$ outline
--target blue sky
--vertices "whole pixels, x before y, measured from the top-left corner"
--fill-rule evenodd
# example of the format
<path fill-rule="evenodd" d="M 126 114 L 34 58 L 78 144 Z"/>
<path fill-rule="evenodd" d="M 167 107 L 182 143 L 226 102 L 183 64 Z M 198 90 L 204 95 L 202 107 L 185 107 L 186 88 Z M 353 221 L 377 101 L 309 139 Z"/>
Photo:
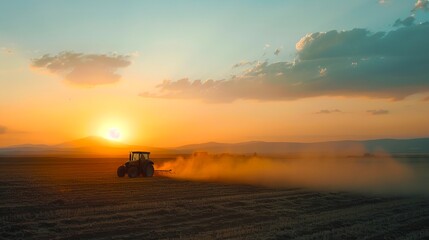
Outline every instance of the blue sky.
<path fill-rule="evenodd" d="M 31 58 L 46 53 L 54 54 L 63 51 L 96 53 L 117 52 L 123 54 L 139 52 L 138 61 L 144 63 L 148 71 L 156 65 L 162 65 L 169 69 L 165 76 L 175 79 L 180 77 L 201 78 L 222 78 L 230 73 L 230 67 L 239 61 L 269 58 L 273 61 L 290 60 L 294 58 L 296 42 L 307 33 L 334 30 L 347 30 L 355 28 L 366 28 L 372 31 L 388 30 L 396 19 L 408 17 L 414 0 L 392 0 L 382 4 L 375 0 L 338 1 L 334 0 L 323 1 L 113 1 L 2 1 L 0 11 L 0 45 L 19 49 Z M 271 53 L 282 46 L 282 53 L 277 57 L 270 54 L 262 57 L 266 43 L 272 46 L 265 51 Z M 157 81 L 153 79 L 145 81 Z"/>

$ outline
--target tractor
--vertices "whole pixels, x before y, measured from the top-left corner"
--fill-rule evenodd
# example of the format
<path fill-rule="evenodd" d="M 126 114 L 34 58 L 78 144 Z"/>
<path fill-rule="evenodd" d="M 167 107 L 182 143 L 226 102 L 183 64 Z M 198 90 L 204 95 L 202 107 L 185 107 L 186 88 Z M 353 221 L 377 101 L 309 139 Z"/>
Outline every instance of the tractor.
<path fill-rule="evenodd" d="M 150 152 L 136 151 L 132 151 L 129 155 L 129 160 L 123 165 L 118 167 L 117 172 L 118 177 L 124 177 L 126 173 L 130 178 L 134 178 L 139 176 L 140 174 L 144 177 L 152 177 L 154 173 L 154 165 L 153 167 L 154 162 L 149 159 Z"/>

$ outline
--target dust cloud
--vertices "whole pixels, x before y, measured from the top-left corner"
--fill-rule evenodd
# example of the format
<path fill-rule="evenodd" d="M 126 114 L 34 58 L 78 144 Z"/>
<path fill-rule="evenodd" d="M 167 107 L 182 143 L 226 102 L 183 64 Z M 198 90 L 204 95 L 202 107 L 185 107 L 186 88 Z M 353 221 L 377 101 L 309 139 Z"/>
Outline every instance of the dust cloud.
<path fill-rule="evenodd" d="M 214 181 L 245 184 L 272 187 L 302 187 L 321 190 L 333 190 L 346 191 L 400 193 L 410 190 L 410 185 L 413 178 L 413 172 L 411 168 L 389 157 L 367 158 L 316 158 L 304 157 L 293 159 L 278 159 L 262 157 L 230 156 L 208 156 L 204 157 L 195 157 L 184 158 L 180 157 L 175 160 L 165 162 L 156 167 L 160 169 L 173 169 L 173 174 L 169 175 L 174 178 L 193 180 Z"/>

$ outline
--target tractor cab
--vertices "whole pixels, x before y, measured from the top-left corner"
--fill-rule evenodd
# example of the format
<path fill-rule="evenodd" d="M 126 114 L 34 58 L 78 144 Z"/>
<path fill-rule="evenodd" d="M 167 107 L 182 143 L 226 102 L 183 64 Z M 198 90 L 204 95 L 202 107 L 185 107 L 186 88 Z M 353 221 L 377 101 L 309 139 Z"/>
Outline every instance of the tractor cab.
<path fill-rule="evenodd" d="M 150 152 L 135 151 L 131 151 L 129 155 L 129 161 L 136 161 L 145 160 L 149 160 L 149 158 Z"/>

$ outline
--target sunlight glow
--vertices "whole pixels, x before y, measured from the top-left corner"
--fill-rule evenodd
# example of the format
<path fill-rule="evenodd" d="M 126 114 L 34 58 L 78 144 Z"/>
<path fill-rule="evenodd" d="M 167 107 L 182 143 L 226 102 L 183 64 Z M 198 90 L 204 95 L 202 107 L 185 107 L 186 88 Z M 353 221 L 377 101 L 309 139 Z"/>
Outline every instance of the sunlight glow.
<path fill-rule="evenodd" d="M 128 124 L 124 124 L 124 121 L 114 120 L 108 120 L 104 119 L 105 123 L 97 125 L 97 130 L 94 135 L 97 135 L 106 139 L 113 141 L 125 141 L 128 135 L 128 127 L 127 129 Z"/>
<path fill-rule="evenodd" d="M 110 140 L 119 141 L 121 138 L 121 133 L 119 129 L 115 128 L 111 128 L 107 133 L 107 136 L 106 137 Z"/>

